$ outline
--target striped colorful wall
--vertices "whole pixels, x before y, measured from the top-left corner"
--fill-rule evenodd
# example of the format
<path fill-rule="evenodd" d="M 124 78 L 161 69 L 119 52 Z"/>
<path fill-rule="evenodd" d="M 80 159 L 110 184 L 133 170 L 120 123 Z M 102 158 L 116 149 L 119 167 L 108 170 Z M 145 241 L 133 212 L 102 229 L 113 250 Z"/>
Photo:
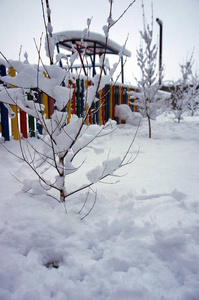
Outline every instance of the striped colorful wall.
<path fill-rule="evenodd" d="M 117 121 L 118 124 L 124 122 L 115 117 L 114 109 L 116 105 L 122 104 L 126 104 L 130 106 L 133 111 L 137 108 L 129 103 L 129 96 L 128 92 L 134 89 L 130 86 L 120 84 L 112 85 L 111 84 L 105 86 L 98 94 L 99 101 L 92 105 L 92 109 L 86 121 L 86 125 L 93 124 L 97 124 L 101 125 L 105 124 L 108 120 L 110 118 Z M 5 140 L 9 140 L 11 135 L 15 140 L 19 140 L 19 129 L 21 134 L 22 134 L 24 138 L 30 137 L 34 137 L 36 132 L 42 133 L 42 128 L 40 124 L 37 124 L 36 120 L 31 116 L 28 115 L 15 106 L 12 106 L 12 108 L 15 113 L 15 118 L 11 119 L 9 116 L 7 108 L 0 102 L 0 108 L 1 112 L 0 116 L 1 130 L 1 134 Z M 74 89 L 71 101 L 67 105 L 66 110 L 68 114 L 67 122 L 69 122 L 72 114 L 76 114 L 78 117 L 82 116 L 87 112 L 87 108 L 84 102 L 84 93 L 86 89 L 91 83 L 91 81 L 88 81 L 83 78 L 81 79 L 76 79 L 76 82 L 68 86 Z M 50 118 L 54 110 L 54 104 L 52 99 L 43 93 L 38 93 L 37 102 L 44 104 L 45 108 L 46 117 Z M 1 76 L 5 76 L 5 67 L 0 66 L 0 72 Z M 15 76 L 15 72 L 11 68 L 10 73 L 11 76 Z M 32 98 L 29 93 L 28 99 Z"/>

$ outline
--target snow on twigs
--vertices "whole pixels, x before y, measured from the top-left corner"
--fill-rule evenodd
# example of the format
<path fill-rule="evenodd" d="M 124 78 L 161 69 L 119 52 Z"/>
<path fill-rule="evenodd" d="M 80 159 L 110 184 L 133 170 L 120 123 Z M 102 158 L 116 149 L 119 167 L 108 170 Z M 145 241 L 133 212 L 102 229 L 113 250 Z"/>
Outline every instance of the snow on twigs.
<path fill-rule="evenodd" d="M 13 67 L 17 73 L 15 77 L 5 76 L 1 79 L 6 83 L 20 88 L 10 89 L 6 91 L 4 87 L 1 88 L 0 93 L 0 101 L 10 104 L 16 104 L 23 110 L 37 118 L 38 112 L 31 112 L 25 108 L 30 106 L 32 102 L 27 101 L 27 96 L 24 91 L 24 89 L 28 90 L 37 88 L 49 96 L 53 98 L 58 109 L 61 110 L 66 106 L 71 97 L 73 90 L 66 87 L 61 86 L 61 83 L 67 78 L 67 74 L 64 70 L 59 67 L 55 65 L 49 66 L 45 66 L 45 69 L 42 68 L 39 70 L 34 66 L 20 62 L 10 61 Z M 49 78 L 46 78 L 44 73 L 48 73 Z M 42 108 L 38 107 L 38 111 Z"/>
<path fill-rule="evenodd" d="M 119 168 L 121 163 L 121 159 L 119 158 L 112 158 L 114 159 L 109 159 L 102 162 L 102 166 L 98 166 L 92 170 L 87 173 L 86 175 L 90 182 L 95 182 L 95 183 L 99 181 L 108 175 L 113 175 L 115 170 L 116 171 Z"/>

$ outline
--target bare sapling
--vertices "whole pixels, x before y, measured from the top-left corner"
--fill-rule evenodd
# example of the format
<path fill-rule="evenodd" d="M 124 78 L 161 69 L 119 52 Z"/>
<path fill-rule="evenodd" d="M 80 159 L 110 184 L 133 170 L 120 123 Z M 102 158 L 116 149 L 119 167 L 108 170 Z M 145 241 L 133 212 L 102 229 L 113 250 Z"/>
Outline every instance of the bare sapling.
<path fill-rule="evenodd" d="M 199 109 L 199 76 L 197 70 L 194 74 L 192 71 L 191 81 L 189 86 L 188 97 L 187 107 L 192 117 Z"/>
<path fill-rule="evenodd" d="M 161 111 L 161 109 L 164 105 L 164 100 L 166 95 L 160 91 L 161 87 L 161 83 L 163 76 L 163 69 L 159 70 L 159 76 L 157 70 L 157 53 L 158 49 L 157 44 L 152 45 L 153 39 L 153 12 L 151 19 L 151 26 L 148 24 L 146 24 L 146 21 L 143 2 L 142 4 L 143 14 L 143 29 L 140 33 L 141 38 L 141 42 L 140 46 L 137 50 L 137 63 L 139 67 L 140 71 L 140 79 L 136 79 L 138 88 L 138 92 L 131 91 L 131 99 L 137 99 L 131 104 L 137 107 L 143 118 L 147 118 L 148 122 L 149 134 L 149 138 L 151 138 L 151 120 L 155 120 L 157 116 Z"/>
<path fill-rule="evenodd" d="M 186 60 L 185 64 L 180 64 L 181 75 L 182 75 L 180 79 L 176 82 L 175 82 L 171 88 L 171 108 L 179 124 L 181 122 L 182 118 L 182 116 L 185 112 L 190 111 L 193 116 L 194 112 L 198 109 L 198 88 L 199 82 L 197 72 L 194 75 L 192 70 L 194 62 L 193 59 L 193 53 L 190 58 Z"/>
<path fill-rule="evenodd" d="M 39 139 L 39 145 L 43 142 L 43 148 L 36 143 L 34 139 L 23 139 L 22 135 L 19 140 L 21 152 L 20 159 L 27 163 L 28 165 L 36 175 L 37 180 L 23 180 L 23 191 L 33 193 L 37 190 L 36 185 L 41 192 L 55 199 L 59 202 L 65 202 L 67 197 L 86 189 L 92 190 L 91 188 L 95 183 L 100 182 L 109 176 L 114 176 L 114 172 L 124 166 L 128 165 L 134 160 L 130 155 L 130 151 L 135 137 L 134 136 L 123 158 L 112 158 L 108 157 L 97 169 L 97 173 L 90 170 L 87 174 L 87 182 L 79 187 L 66 188 L 68 177 L 79 170 L 84 163 L 84 159 L 78 166 L 74 159 L 87 147 L 91 146 L 95 140 L 111 133 L 116 127 L 116 121 L 110 120 L 103 126 L 94 125 L 86 126 L 89 114 L 93 113 L 92 108 L 93 104 L 99 101 L 99 92 L 111 79 L 115 71 L 117 65 L 113 66 L 108 75 L 103 75 L 103 71 L 105 66 L 106 52 L 110 29 L 121 17 L 121 16 L 115 21 L 112 20 L 112 10 L 113 0 L 109 1 L 110 5 L 110 9 L 107 23 L 104 27 L 105 37 L 105 52 L 101 60 L 101 67 L 100 72 L 93 77 L 87 78 L 93 83 L 85 89 L 84 96 L 84 103 L 85 111 L 81 116 L 71 115 L 70 119 L 66 108 L 69 106 L 74 91 L 72 85 L 76 79 L 71 72 L 71 68 L 78 55 L 75 48 L 70 58 L 67 58 L 68 68 L 64 69 L 54 63 L 53 48 L 53 40 L 49 2 L 46 0 L 47 10 L 48 22 L 44 21 L 46 32 L 46 51 L 50 59 L 50 65 L 48 66 L 43 64 L 40 53 L 41 49 L 41 39 L 39 47 L 36 45 L 38 53 L 38 63 L 37 67 L 19 62 L 10 61 L 8 62 L 16 71 L 16 77 L 5 76 L 1 78 L 5 84 L 15 86 L 15 88 L 7 88 L 5 85 L 1 87 L 0 96 L 0 101 L 18 106 L 29 114 L 33 115 L 42 127 L 42 134 L 37 132 L 37 136 Z M 54 111 L 49 120 L 46 115 L 46 108 L 41 104 L 37 102 L 37 93 L 42 93 L 49 96 L 54 101 Z M 87 27 L 83 32 L 85 37 L 89 34 L 90 22 L 89 18 L 87 22 Z M 123 55 L 124 47 L 122 47 L 119 56 L 119 62 Z M 31 93 L 33 100 L 27 100 L 27 93 Z M 87 63 L 87 56 L 83 54 L 82 59 Z M 42 2 L 43 16 L 45 21 L 43 0 Z M 83 37 L 81 43 L 86 47 Z M 127 9 L 135 2 L 134 0 Z"/>

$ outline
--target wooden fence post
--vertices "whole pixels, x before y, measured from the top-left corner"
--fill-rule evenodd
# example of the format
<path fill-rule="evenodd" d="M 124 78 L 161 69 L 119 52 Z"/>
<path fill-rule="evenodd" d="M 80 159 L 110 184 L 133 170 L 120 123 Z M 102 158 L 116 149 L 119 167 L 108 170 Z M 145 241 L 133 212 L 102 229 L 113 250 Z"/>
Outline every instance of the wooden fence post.
<path fill-rule="evenodd" d="M 10 104 L 11 108 L 15 114 L 15 117 L 11 119 L 11 125 L 12 135 L 14 140 L 19 140 L 19 130 L 18 113 L 18 109 L 17 105 L 11 105 Z M 9 74 L 11 77 L 15 77 L 16 75 L 16 71 L 12 68 L 14 67 L 10 67 L 9 70 Z M 15 87 L 11 85 L 11 88 L 13 88 Z"/>
<path fill-rule="evenodd" d="M 0 103 L 1 119 L 1 127 L 2 137 L 6 140 L 4 141 L 9 141 L 10 139 L 9 128 L 9 124 L 8 111 L 7 109 L 1 101 Z M 6 67 L 4 65 L 0 65 L 0 75 L 3 76 L 1 77 L 6 76 Z"/>
<path fill-rule="evenodd" d="M 76 113 L 79 118 L 80 116 L 80 81 L 78 78 L 76 81 Z"/>
<path fill-rule="evenodd" d="M 35 137 L 35 126 L 34 117 L 29 115 L 28 118 L 29 132 L 29 136 L 31 137 Z M 27 96 L 28 100 L 33 100 L 33 97 L 29 92 Z"/>
<path fill-rule="evenodd" d="M 25 139 L 26 138 L 28 137 L 28 133 L 26 132 L 28 132 L 27 127 L 27 116 L 26 112 L 25 112 L 20 109 L 20 123 L 21 133 Z"/>

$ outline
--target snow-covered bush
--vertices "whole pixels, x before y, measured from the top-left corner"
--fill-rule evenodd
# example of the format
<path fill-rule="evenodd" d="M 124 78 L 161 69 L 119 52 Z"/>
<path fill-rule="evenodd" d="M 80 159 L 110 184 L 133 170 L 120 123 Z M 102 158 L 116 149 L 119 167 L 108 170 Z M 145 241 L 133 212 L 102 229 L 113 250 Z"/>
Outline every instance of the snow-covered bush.
<path fill-rule="evenodd" d="M 192 116 L 194 113 L 199 107 L 198 103 L 199 101 L 199 90 L 198 92 L 199 82 L 197 72 L 194 76 L 192 71 L 193 63 L 193 57 L 191 56 L 185 63 L 180 65 L 180 68 L 182 76 L 178 81 L 174 83 L 172 88 L 171 95 L 171 107 L 174 114 L 179 124 L 180 122 L 183 114 L 189 110 Z"/>
<path fill-rule="evenodd" d="M 144 118 L 148 118 L 149 130 L 149 138 L 151 138 L 151 119 L 155 120 L 157 115 L 160 113 L 161 109 L 164 104 L 164 97 L 160 91 L 161 85 L 158 80 L 162 77 L 162 70 L 160 70 L 160 77 L 158 79 L 158 75 L 156 71 L 157 53 L 158 48 L 156 44 L 152 45 L 153 35 L 153 15 L 151 25 L 146 24 L 144 10 L 144 6 L 142 3 L 143 13 L 143 31 L 140 31 L 141 39 L 142 41 L 138 50 L 137 51 L 137 62 L 141 72 L 141 77 L 139 81 L 136 77 L 138 88 L 138 92 L 132 91 L 131 93 L 130 91 L 131 99 L 137 99 L 131 103 L 135 106 L 139 107 L 139 111 Z"/>
<path fill-rule="evenodd" d="M 199 109 L 199 77 L 197 72 L 194 74 L 192 74 L 191 82 L 189 88 L 189 97 L 187 105 L 188 110 L 190 111 L 192 117 Z"/>
<path fill-rule="evenodd" d="M 86 107 L 85 113 L 80 117 L 73 115 L 67 124 L 67 113 L 65 109 L 72 97 L 73 89 L 68 87 L 71 82 L 75 84 L 75 80 L 70 72 L 70 67 L 67 71 L 53 64 L 52 29 L 50 25 L 50 9 L 47 5 L 48 24 L 46 25 L 47 45 L 47 53 L 50 58 L 50 66 L 48 66 L 36 67 L 26 63 L 11 61 L 5 62 L 15 69 L 16 73 L 16 77 L 5 76 L 0 79 L 6 83 L 15 87 L 9 90 L 4 86 L 1 87 L 0 94 L 0 101 L 9 104 L 13 104 L 18 106 L 29 114 L 34 116 L 42 126 L 43 130 L 43 134 L 38 134 L 38 136 L 43 143 L 43 150 L 40 150 L 30 139 L 26 140 L 20 139 L 20 144 L 22 156 L 21 159 L 27 163 L 37 176 L 38 180 L 25 180 L 23 183 L 23 190 L 27 192 L 31 191 L 32 193 L 42 192 L 54 198 L 60 202 L 65 202 L 66 198 L 70 195 L 90 187 L 110 175 L 113 175 L 114 171 L 131 162 L 126 159 L 130 147 L 123 158 L 108 159 L 100 164 L 102 165 L 95 170 L 89 171 L 87 175 L 88 182 L 84 185 L 76 188 L 72 191 L 66 190 L 66 183 L 68 176 L 77 171 L 81 167 L 74 163 L 76 156 L 96 139 L 110 133 L 116 125 L 116 122 L 109 120 L 104 126 L 86 126 L 86 120 L 91 112 L 93 103 L 99 100 L 97 97 L 98 93 L 110 80 L 115 70 L 116 66 L 110 69 L 109 75 L 102 75 L 105 61 L 105 55 L 103 56 L 101 72 L 90 79 L 93 83 L 86 88 L 84 95 L 84 107 Z M 46 117 L 44 107 L 36 102 L 35 92 L 32 93 L 33 101 L 27 100 L 27 93 L 31 92 L 34 88 L 40 92 L 44 93 L 53 99 L 54 103 L 54 112 L 49 120 Z M 108 41 L 108 34 L 110 29 L 113 25 L 112 14 L 112 1 L 110 1 L 110 12 L 106 27 L 106 44 Z M 71 64 L 74 62 L 75 56 L 72 53 Z M 83 30 L 84 34 L 89 34 L 89 30 Z M 40 52 L 38 49 L 39 62 L 41 61 Z M 122 47 L 119 59 L 121 58 L 123 47 Z M 86 48 L 86 43 L 82 41 Z M 90 26 L 90 23 L 86 25 Z"/>

